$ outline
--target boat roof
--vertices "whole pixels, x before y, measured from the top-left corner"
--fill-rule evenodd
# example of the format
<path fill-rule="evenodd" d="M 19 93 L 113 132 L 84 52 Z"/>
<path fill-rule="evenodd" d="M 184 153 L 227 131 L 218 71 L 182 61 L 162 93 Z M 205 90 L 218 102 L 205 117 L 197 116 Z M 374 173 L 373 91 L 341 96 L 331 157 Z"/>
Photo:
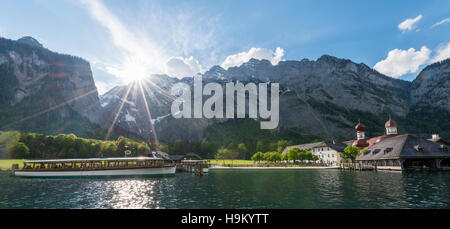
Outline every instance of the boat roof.
<path fill-rule="evenodd" d="M 183 160 L 180 162 L 204 162 L 207 160 Z"/>
<path fill-rule="evenodd" d="M 127 161 L 146 160 L 162 160 L 161 158 L 149 157 L 123 157 L 119 158 L 94 158 L 74 159 L 61 159 L 43 160 L 23 161 L 25 163 L 50 163 L 57 162 L 55 163 L 62 162 L 77 162 L 96 161 Z"/>

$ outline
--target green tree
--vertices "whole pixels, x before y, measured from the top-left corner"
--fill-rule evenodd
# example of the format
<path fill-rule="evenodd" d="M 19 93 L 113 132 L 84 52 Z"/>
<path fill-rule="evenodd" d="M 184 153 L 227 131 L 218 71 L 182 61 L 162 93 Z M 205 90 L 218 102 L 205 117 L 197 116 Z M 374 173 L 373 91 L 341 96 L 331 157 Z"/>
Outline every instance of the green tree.
<path fill-rule="evenodd" d="M 258 161 L 258 162 L 262 160 L 263 160 L 264 156 L 265 155 L 261 152 L 258 152 L 254 154 L 251 158 L 253 161 Z"/>
<path fill-rule="evenodd" d="M 267 152 L 271 149 L 268 148 L 270 148 L 268 142 L 265 140 L 257 140 L 256 147 L 256 151 L 259 152 Z"/>
<path fill-rule="evenodd" d="M 110 142 L 106 148 L 104 152 L 104 157 L 113 157 L 118 156 L 117 153 L 117 147 L 114 143 Z"/>
<path fill-rule="evenodd" d="M 246 155 L 248 150 L 247 149 L 246 145 L 244 143 L 240 143 L 239 145 L 238 143 L 237 150 L 239 154 L 240 158 L 247 159 L 247 155 Z"/>
<path fill-rule="evenodd" d="M 8 156 L 9 152 L 13 146 L 14 146 L 20 141 L 21 135 L 19 132 L 15 131 L 8 131 L 6 132 L 0 132 L 0 158 Z"/>
<path fill-rule="evenodd" d="M 301 161 L 301 162 L 305 162 L 303 161 L 307 160 L 307 155 L 306 151 L 302 150 L 300 150 L 300 151 L 297 155 L 297 159 Z"/>
<path fill-rule="evenodd" d="M 285 152 L 281 154 L 281 160 L 284 161 L 289 161 L 288 152 Z"/>
<path fill-rule="evenodd" d="M 234 153 L 229 149 L 223 147 L 219 149 L 218 148 L 218 152 L 216 156 L 216 159 L 222 159 L 220 160 L 229 159 L 234 160 L 236 155 L 235 153 Z"/>
<path fill-rule="evenodd" d="M 298 156 L 301 154 L 301 150 L 295 147 L 294 147 L 290 149 L 289 149 L 287 153 L 288 159 L 289 161 L 293 161 L 294 163 L 301 158 Z"/>
<path fill-rule="evenodd" d="M 30 151 L 28 147 L 23 143 L 21 142 L 19 142 L 14 145 L 14 146 L 10 148 L 9 154 L 9 158 L 19 158 L 24 159 L 29 157 Z"/>
<path fill-rule="evenodd" d="M 184 154 L 188 153 L 186 151 L 186 147 L 184 142 L 182 141 L 176 141 L 173 143 L 173 147 L 171 149 L 171 153 L 174 154 Z"/>
<path fill-rule="evenodd" d="M 289 141 L 285 140 L 279 140 L 277 143 L 277 151 L 280 153 L 282 153 L 285 148 L 290 145 L 291 145 Z"/>
<path fill-rule="evenodd" d="M 206 141 L 208 140 L 203 140 L 200 144 L 200 156 L 202 156 L 205 158 L 212 158 L 212 156 L 216 151 L 217 153 L 217 146 L 214 142 Z"/>
<path fill-rule="evenodd" d="M 360 152 L 355 146 L 347 146 L 344 150 L 343 154 L 343 158 L 345 159 L 349 159 L 353 162 L 355 162 L 356 158 L 361 154 L 361 150 Z"/>
<path fill-rule="evenodd" d="M 263 155 L 264 160 L 273 162 L 280 161 L 281 159 L 281 154 L 275 151 L 271 152 L 268 152 Z"/>
<path fill-rule="evenodd" d="M 143 142 L 139 144 L 138 143 L 137 149 L 137 153 L 138 155 L 142 155 L 146 152 L 150 151 L 151 150 L 149 146 L 148 147 L 147 143 Z"/>

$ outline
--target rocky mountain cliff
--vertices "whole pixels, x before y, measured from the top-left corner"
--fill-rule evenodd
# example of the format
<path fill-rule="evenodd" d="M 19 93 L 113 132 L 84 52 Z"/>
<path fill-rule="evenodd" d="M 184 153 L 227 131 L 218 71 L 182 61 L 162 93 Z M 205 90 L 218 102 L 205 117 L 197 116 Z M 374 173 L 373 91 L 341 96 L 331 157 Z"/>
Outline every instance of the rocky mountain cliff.
<path fill-rule="evenodd" d="M 430 122 L 427 118 L 419 107 L 432 106 L 431 112 L 447 108 L 449 100 L 448 93 L 450 86 L 448 61 L 432 65 L 426 68 L 413 83 L 392 78 L 379 73 L 364 64 L 358 64 L 351 61 L 325 55 L 314 61 L 305 59 L 300 61 L 283 61 L 274 67 L 269 61 L 253 59 L 243 65 L 226 70 L 216 65 L 202 75 L 204 84 L 217 81 L 223 85 L 228 82 L 258 83 L 265 82 L 276 82 L 280 84 L 280 126 L 274 133 L 289 137 L 310 136 L 331 140 L 354 139 L 354 125 L 360 120 L 368 126 L 368 135 L 384 134 L 384 123 L 390 115 L 399 122 L 401 131 L 420 134 L 442 133 L 445 137 L 450 129 L 442 128 L 439 124 L 450 122 L 449 116 L 437 117 L 437 122 Z M 172 85 L 179 81 L 192 85 L 192 78 L 177 79 L 166 76 L 152 76 L 144 86 L 150 92 L 146 96 L 152 115 L 153 122 L 159 137 L 164 141 L 185 140 L 195 141 L 210 137 L 215 128 L 227 126 L 226 120 L 189 119 L 176 120 L 170 116 L 171 98 L 167 96 Z M 119 115 L 120 127 L 138 134 L 150 133 L 150 129 L 141 123 L 148 119 L 140 95 L 136 96 L 130 93 L 126 101 L 137 101 L 138 104 L 125 103 L 125 111 Z M 124 96 L 127 86 L 121 86 L 100 97 L 106 109 L 118 110 L 118 104 Z M 432 74 L 426 72 L 433 72 L 436 76 L 432 79 L 424 76 Z M 442 94 L 433 91 L 438 89 Z M 230 126 L 236 126 L 233 122 Z"/>
<path fill-rule="evenodd" d="M 384 123 L 390 115 L 399 123 L 401 132 L 423 135 L 438 133 L 450 139 L 450 65 L 450 59 L 426 67 L 413 82 L 395 79 L 379 73 L 364 64 L 325 55 L 316 60 L 282 61 L 274 67 L 269 61 L 252 59 L 238 67 L 233 67 L 226 70 L 216 65 L 202 75 L 203 83 L 217 82 L 223 85 L 229 82 L 256 83 L 280 83 L 280 120 L 278 128 L 271 131 L 259 129 L 259 120 L 193 119 L 173 119 L 170 111 L 174 96 L 169 93 L 173 85 L 180 82 L 193 86 L 193 77 L 188 77 L 181 79 L 173 78 L 166 75 L 153 75 L 140 83 L 118 86 L 99 97 L 93 79 L 89 63 L 81 58 L 56 53 L 47 49 L 32 37 L 25 37 L 16 41 L 0 38 L 0 128 L 49 133 L 74 133 L 80 136 L 95 137 L 104 137 L 106 132 L 115 121 L 111 138 L 122 135 L 134 138 L 154 138 L 155 134 L 161 141 L 172 142 L 177 140 L 196 141 L 211 139 L 218 141 L 234 138 L 238 141 L 245 137 L 249 141 L 265 136 L 269 138 L 278 137 L 297 141 L 308 139 L 344 140 L 354 138 L 354 126 L 360 119 L 367 127 L 369 137 L 384 133 Z"/>
<path fill-rule="evenodd" d="M 97 90 L 95 86 L 89 62 L 80 58 L 56 53 L 44 48 L 38 41 L 31 37 L 25 37 L 16 41 L 0 38 L 0 128 L 5 129 L 13 129 L 48 133 L 73 132 L 79 135 L 89 135 L 99 121 L 101 110 Z"/>
<path fill-rule="evenodd" d="M 450 59 L 448 59 L 443 61 L 427 66 L 418 76 L 412 83 L 411 98 L 411 106 L 424 107 L 422 106 L 428 107 L 429 106 L 450 111 L 450 98 L 449 100 L 450 92 Z"/>

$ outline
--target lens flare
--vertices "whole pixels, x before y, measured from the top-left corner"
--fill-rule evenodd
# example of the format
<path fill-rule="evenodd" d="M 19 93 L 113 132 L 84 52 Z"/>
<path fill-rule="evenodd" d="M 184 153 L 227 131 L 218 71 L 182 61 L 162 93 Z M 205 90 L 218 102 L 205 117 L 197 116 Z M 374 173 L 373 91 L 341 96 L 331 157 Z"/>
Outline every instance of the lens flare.
<path fill-rule="evenodd" d="M 128 87 L 126 92 L 124 96 L 121 101 L 119 108 L 116 113 L 112 123 L 108 129 L 107 133 L 105 137 L 105 140 L 109 140 L 108 139 L 112 131 L 113 130 L 119 116 L 129 94 L 132 87 L 132 84 L 128 84 Z"/>
<path fill-rule="evenodd" d="M 32 115 L 24 118 L 17 121 L 4 126 L 1 128 L 8 128 L 19 123 L 23 122 L 28 120 L 39 116 L 49 112 L 66 105 L 71 103 L 82 98 L 94 93 L 97 93 L 97 90 L 95 89 L 84 94 L 73 98 L 67 101 L 49 108 L 47 109 Z"/>
<path fill-rule="evenodd" d="M 153 136 L 155 140 L 156 145 L 158 146 L 159 144 L 158 138 L 156 132 L 156 131 L 152 122 L 152 118 L 149 106 L 148 105 L 145 95 L 141 82 L 138 82 L 138 86 L 139 86 L 144 103 L 146 110 L 147 115 L 149 122 L 150 125 L 152 130 Z"/>

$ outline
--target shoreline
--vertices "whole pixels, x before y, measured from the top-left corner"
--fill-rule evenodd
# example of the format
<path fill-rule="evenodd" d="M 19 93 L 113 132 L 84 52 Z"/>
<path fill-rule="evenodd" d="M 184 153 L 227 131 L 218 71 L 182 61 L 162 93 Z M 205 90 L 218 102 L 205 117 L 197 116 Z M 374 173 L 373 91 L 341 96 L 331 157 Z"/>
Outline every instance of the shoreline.
<path fill-rule="evenodd" d="M 207 169 L 212 170 L 312 170 L 331 169 L 337 169 L 341 168 L 339 166 L 323 167 L 235 167 L 217 166 L 213 166 L 215 167 L 210 167 Z"/>

